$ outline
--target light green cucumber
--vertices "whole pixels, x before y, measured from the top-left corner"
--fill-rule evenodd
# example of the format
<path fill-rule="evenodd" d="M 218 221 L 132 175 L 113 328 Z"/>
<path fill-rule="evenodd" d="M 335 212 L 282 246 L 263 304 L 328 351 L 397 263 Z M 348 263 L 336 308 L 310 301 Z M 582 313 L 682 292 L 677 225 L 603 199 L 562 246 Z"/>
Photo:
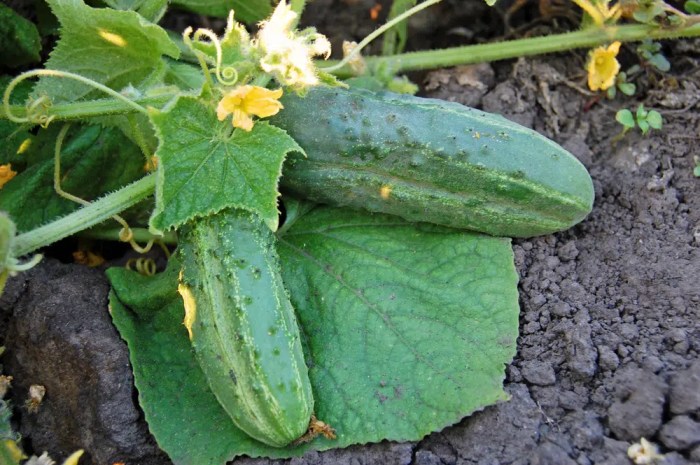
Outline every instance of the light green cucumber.
<path fill-rule="evenodd" d="M 423 221 L 478 231 L 493 235 L 518 237 L 539 235 L 566 229 L 579 222 L 591 211 L 594 195 L 591 178 L 582 164 L 562 147 L 533 131 L 498 116 L 450 102 L 409 96 L 339 88 L 315 87 L 305 97 L 289 94 L 282 99 L 285 108 L 270 121 L 287 131 L 306 151 L 308 159 L 297 154 L 290 156 L 284 167 L 281 185 L 286 192 L 320 202 L 393 214 L 412 221 Z"/>
<path fill-rule="evenodd" d="M 282 282 L 273 234 L 258 216 L 242 210 L 228 209 L 208 217 L 191 222 L 179 232 L 179 252 L 183 261 L 179 290 L 185 304 L 186 314 L 185 321 L 196 356 L 217 399 L 238 427 L 252 437 L 270 446 L 283 447 L 303 435 L 307 430 L 313 409 L 313 399 L 294 311 Z"/>

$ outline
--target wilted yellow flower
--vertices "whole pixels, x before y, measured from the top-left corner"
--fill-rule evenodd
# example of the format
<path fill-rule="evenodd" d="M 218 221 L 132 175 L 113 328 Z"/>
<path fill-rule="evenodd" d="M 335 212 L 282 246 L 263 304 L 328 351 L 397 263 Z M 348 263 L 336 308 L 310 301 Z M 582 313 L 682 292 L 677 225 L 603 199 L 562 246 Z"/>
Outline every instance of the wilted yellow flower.
<path fill-rule="evenodd" d="M 81 456 L 85 453 L 82 449 L 73 453 L 64 461 L 62 465 L 77 465 Z"/>
<path fill-rule="evenodd" d="M 100 266 L 105 263 L 105 259 L 100 255 L 91 251 L 87 250 L 77 250 L 72 253 L 75 263 L 81 264 L 90 267 L 96 267 Z"/>
<path fill-rule="evenodd" d="M 260 66 L 266 72 L 273 74 L 281 84 L 296 87 L 304 87 L 319 84 L 313 61 L 313 56 L 322 56 L 326 58 L 330 55 L 331 47 L 330 43 L 325 36 L 316 32 L 311 28 L 298 32 L 292 31 L 297 15 L 285 1 L 281 0 L 268 20 L 261 23 L 255 44 L 261 53 Z"/>
<path fill-rule="evenodd" d="M 629 458 L 637 465 L 650 465 L 664 461 L 664 455 L 659 454 L 657 446 L 644 438 L 641 438 L 639 443 L 632 444 L 628 449 L 627 453 Z"/>
<path fill-rule="evenodd" d="M 610 6 L 610 0 L 573 0 L 576 4 L 586 12 L 595 24 L 599 27 L 610 21 L 615 22 L 619 19 L 622 13 L 619 3 L 611 7 Z"/>
<path fill-rule="evenodd" d="M 588 85 L 590 89 L 594 91 L 607 89 L 613 85 L 616 77 L 620 69 L 620 65 L 616 58 L 621 44 L 618 40 L 607 47 L 598 47 L 592 51 L 587 65 L 588 77 Z"/>
<path fill-rule="evenodd" d="M 218 119 L 222 122 L 229 114 L 233 114 L 232 121 L 233 126 L 248 131 L 252 130 L 254 123 L 252 117 L 253 115 L 263 118 L 277 114 L 283 107 L 279 100 L 283 93 L 282 89 L 270 90 L 263 87 L 251 85 L 245 85 L 236 88 L 224 96 L 219 103 L 216 110 Z"/>
<path fill-rule="evenodd" d="M 0 190 L 8 182 L 16 176 L 17 172 L 11 169 L 11 164 L 7 164 L 3 165 L 0 165 Z"/>
<path fill-rule="evenodd" d="M 348 64 L 354 73 L 358 75 L 364 74 L 367 68 L 366 62 L 360 53 L 358 53 L 352 58 L 348 61 Z M 345 58 L 350 55 L 354 49 L 358 46 L 357 42 L 353 41 L 343 41 L 342 47 L 344 59 Z"/>

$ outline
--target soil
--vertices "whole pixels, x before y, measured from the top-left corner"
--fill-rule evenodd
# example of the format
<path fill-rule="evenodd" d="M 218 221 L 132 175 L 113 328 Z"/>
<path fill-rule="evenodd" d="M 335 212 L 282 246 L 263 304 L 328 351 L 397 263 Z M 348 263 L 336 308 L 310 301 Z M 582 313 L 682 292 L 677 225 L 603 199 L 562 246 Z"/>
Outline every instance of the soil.
<path fill-rule="evenodd" d="M 539 131 L 563 145 L 587 166 L 595 183 L 595 209 L 585 221 L 568 231 L 536 238 L 514 240 L 515 263 L 520 276 L 521 325 L 517 356 L 507 368 L 506 388 L 512 400 L 488 408 L 416 443 L 382 443 L 316 453 L 286 461 L 240 458 L 236 464 L 387 464 L 418 465 L 461 464 L 599 465 L 628 464 L 627 448 L 644 437 L 658 445 L 668 464 L 700 463 L 700 181 L 692 174 L 700 130 L 700 41 L 664 43 L 664 51 L 674 67 L 663 75 L 644 67 L 635 98 L 600 100 L 585 90 L 585 52 L 435 71 L 423 77 L 423 95 L 467 103 L 507 117 Z M 5 371 L 15 377 L 11 393 L 15 405 L 24 405 L 30 384 L 45 384 L 48 393 L 36 414 L 18 408 L 17 421 L 28 449 L 62 458 L 81 446 L 90 453 L 85 463 L 167 464 L 167 458 L 157 450 L 138 409 L 125 345 L 111 326 L 107 306 L 108 285 L 101 271 L 48 259 L 33 270 L 10 280 L 0 303 L 1 341 L 9 348 L 3 359 Z M 619 107 L 635 108 L 640 101 L 664 116 L 664 128 L 645 137 L 633 130 L 616 142 L 620 127 L 613 117 Z M 347 22 L 347 15 L 365 15 L 374 2 L 356 0 L 334 19 Z M 454 9 L 471 14 L 484 8 L 448 3 Z M 320 15 L 331 3 L 319 0 L 310 6 Z M 426 42 L 447 40 L 451 34 L 431 34 Z M 364 36 L 368 25 L 359 22 L 352 32 Z M 632 48 L 627 48 L 620 58 L 633 64 Z M 452 43 L 469 39 L 459 30 Z M 428 21 L 419 17 L 417 27 Z"/>

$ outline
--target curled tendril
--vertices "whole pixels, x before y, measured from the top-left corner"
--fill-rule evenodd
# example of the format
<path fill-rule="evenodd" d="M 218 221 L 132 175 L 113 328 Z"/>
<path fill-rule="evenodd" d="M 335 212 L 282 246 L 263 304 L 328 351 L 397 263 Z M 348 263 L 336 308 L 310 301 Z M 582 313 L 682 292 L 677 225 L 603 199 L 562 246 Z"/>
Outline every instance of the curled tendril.
<path fill-rule="evenodd" d="M 155 239 L 155 244 L 156 244 L 160 247 L 164 254 L 164 255 L 168 261 L 171 257 L 171 254 L 169 249 L 168 248 L 165 244 L 162 237 L 158 237 L 160 238 Z"/>
<path fill-rule="evenodd" d="M 133 250 L 139 253 L 144 254 L 149 252 L 154 244 L 156 239 L 155 238 L 151 239 L 147 242 L 145 246 L 140 246 L 135 240 L 133 236 L 133 232 L 126 222 L 121 217 L 115 216 L 114 219 L 118 221 L 123 226 L 119 233 L 119 240 L 122 242 L 129 243 Z"/>
<path fill-rule="evenodd" d="M 206 57 L 201 51 L 196 49 L 193 42 L 205 42 L 201 40 L 204 37 L 215 47 L 216 53 L 215 67 L 214 72 L 218 81 L 225 86 L 232 86 L 236 84 L 239 76 L 237 70 L 231 66 L 222 67 L 223 54 L 220 40 L 213 31 L 205 28 L 200 28 L 193 32 L 193 28 L 189 27 L 183 32 L 183 41 L 197 57 L 207 77 L 210 73 L 207 63 Z"/>
<path fill-rule="evenodd" d="M 26 118 L 28 122 L 39 125 L 45 129 L 54 120 L 55 116 L 47 114 L 52 105 L 50 98 L 44 95 L 35 100 L 30 100 L 26 108 Z"/>
<path fill-rule="evenodd" d="M 217 77 L 224 85 L 231 86 L 235 85 L 238 80 L 239 75 L 237 70 L 232 66 L 226 66 L 221 71 L 221 76 L 220 78 L 217 72 Z"/>
<path fill-rule="evenodd" d="M 132 270 L 134 266 L 136 270 L 140 274 L 146 276 L 151 276 L 155 275 L 157 270 L 157 266 L 154 260 L 150 258 L 142 257 L 137 258 L 133 258 L 129 259 L 126 263 L 126 269 Z"/>
<path fill-rule="evenodd" d="M 193 28 L 188 26 L 183 32 L 183 41 L 186 46 L 192 51 L 197 59 L 204 74 L 204 76 L 208 84 L 213 87 L 213 82 L 211 77 L 211 73 L 208 66 L 207 61 L 207 56 L 199 50 L 193 46 L 192 38 Z"/>
<path fill-rule="evenodd" d="M 35 254 L 32 258 L 24 262 L 25 263 L 20 263 L 18 259 L 10 257 L 8 261 L 5 265 L 5 269 L 9 272 L 10 276 L 14 276 L 16 273 L 26 271 L 32 268 L 38 264 L 42 260 L 43 256 L 42 254 Z"/>

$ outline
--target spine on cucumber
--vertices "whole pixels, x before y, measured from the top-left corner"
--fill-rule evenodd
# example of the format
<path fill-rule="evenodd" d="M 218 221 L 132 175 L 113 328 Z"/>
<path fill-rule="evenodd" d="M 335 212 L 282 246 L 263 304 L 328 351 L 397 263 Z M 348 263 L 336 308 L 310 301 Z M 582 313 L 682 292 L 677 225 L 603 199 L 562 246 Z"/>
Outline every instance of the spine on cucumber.
<path fill-rule="evenodd" d="M 238 427 L 252 437 L 271 446 L 283 447 L 306 433 L 313 409 L 313 399 L 294 311 L 282 282 L 272 233 L 260 218 L 243 210 L 229 209 L 192 222 L 179 233 L 179 250 L 183 265 L 179 287 L 186 309 L 185 323 L 197 358 L 216 397 Z"/>
<path fill-rule="evenodd" d="M 393 214 L 412 221 L 423 221 L 484 232 L 491 235 L 521 237 L 545 234 L 566 229 L 582 220 L 591 211 L 594 195 L 592 181 L 583 165 L 559 145 L 533 131 L 498 116 L 450 102 L 408 96 L 339 88 L 315 87 L 304 97 L 288 94 L 282 99 L 285 109 L 271 119 L 272 123 L 286 130 L 306 151 L 308 158 L 292 155 L 285 164 L 281 184 L 284 191 L 319 202 Z"/>

